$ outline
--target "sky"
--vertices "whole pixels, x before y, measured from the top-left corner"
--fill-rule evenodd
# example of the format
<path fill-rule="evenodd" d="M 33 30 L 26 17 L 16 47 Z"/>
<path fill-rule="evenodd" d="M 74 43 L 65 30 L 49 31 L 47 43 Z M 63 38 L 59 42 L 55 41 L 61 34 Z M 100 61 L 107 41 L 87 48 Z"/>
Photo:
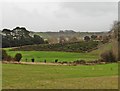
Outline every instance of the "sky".
<path fill-rule="evenodd" d="M 116 2 L 3 2 L 1 7 L 2 11 L 0 12 L 1 14 L 0 16 L 2 20 L 2 25 L 0 26 L 0 30 L 2 30 L 4 28 L 12 29 L 18 26 L 20 27 L 24 27 L 30 31 L 42 32 L 49 31 L 53 31 L 55 32 L 61 30 L 73 30 L 79 32 L 90 32 L 109 31 L 111 28 L 114 21 L 118 19 L 118 3 Z"/>

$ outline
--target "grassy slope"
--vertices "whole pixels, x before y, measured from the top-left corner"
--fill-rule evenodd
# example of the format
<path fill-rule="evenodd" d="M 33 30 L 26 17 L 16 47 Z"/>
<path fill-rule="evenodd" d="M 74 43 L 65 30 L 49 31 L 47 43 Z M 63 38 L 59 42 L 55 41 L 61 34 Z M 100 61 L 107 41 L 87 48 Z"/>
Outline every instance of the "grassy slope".
<path fill-rule="evenodd" d="M 45 51 L 8 51 L 8 54 L 14 57 L 16 53 L 22 53 L 23 56 L 22 61 L 26 61 L 25 60 L 27 57 L 28 61 L 31 61 L 31 58 L 35 58 L 35 61 L 41 62 L 42 61 L 47 60 L 47 62 L 54 62 L 55 59 L 58 59 L 58 61 L 74 61 L 79 59 L 83 59 L 89 61 L 89 60 L 93 60 L 98 59 L 98 57 L 96 54 L 95 56 L 91 54 L 87 53 L 79 53 L 65 52 L 61 52 L 47 51 L 49 52 Z"/>
<path fill-rule="evenodd" d="M 98 49 L 94 50 L 91 52 L 90 53 L 95 55 L 99 55 L 105 51 L 112 49 L 112 43 L 109 43 L 105 44 L 99 47 Z"/>
<path fill-rule="evenodd" d="M 26 61 L 31 61 L 32 58 L 35 58 L 35 61 L 42 62 L 45 60 L 47 60 L 47 62 L 54 62 L 55 59 L 58 59 L 58 61 L 73 61 L 82 59 L 87 61 L 92 60 L 99 59 L 100 57 L 100 55 L 103 51 L 108 50 L 112 48 L 112 44 L 110 43 L 104 45 L 100 47 L 98 47 L 100 48 L 89 53 L 80 53 L 66 52 L 62 52 L 48 51 L 9 51 L 10 48 L 6 48 L 5 50 L 7 50 L 7 53 L 12 56 L 14 57 L 16 53 L 22 53 L 23 56 L 22 61 L 25 61 L 26 57 L 28 60 Z"/>
<path fill-rule="evenodd" d="M 118 65 L 116 64 L 94 65 L 96 66 L 55 66 L 31 65 L 26 65 L 8 64 L 3 64 L 3 88 L 18 88 L 16 89 L 23 88 L 44 88 L 44 89 L 51 88 L 59 89 L 70 88 L 99 88 L 97 89 L 104 88 L 117 88 L 117 83 Z"/>

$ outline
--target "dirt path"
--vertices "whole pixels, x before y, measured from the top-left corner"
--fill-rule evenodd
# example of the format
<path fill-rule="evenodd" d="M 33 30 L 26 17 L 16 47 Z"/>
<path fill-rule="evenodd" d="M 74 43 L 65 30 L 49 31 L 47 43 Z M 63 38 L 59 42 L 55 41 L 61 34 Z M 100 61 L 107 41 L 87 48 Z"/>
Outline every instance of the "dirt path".
<path fill-rule="evenodd" d="M 33 63 L 33 62 L 20 62 L 21 64 L 34 64 L 35 65 L 35 64 L 40 64 L 40 65 L 63 65 L 63 64 L 60 64 L 60 63 L 44 63 L 44 62 L 35 62 Z M 64 65 L 65 65 L 65 64 Z"/>
<path fill-rule="evenodd" d="M 5 64 L 9 63 L 14 64 L 26 64 L 39 65 L 69 65 L 67 64 L 55 63 L 50 63 L 38 62 L 4 62 Z"/>

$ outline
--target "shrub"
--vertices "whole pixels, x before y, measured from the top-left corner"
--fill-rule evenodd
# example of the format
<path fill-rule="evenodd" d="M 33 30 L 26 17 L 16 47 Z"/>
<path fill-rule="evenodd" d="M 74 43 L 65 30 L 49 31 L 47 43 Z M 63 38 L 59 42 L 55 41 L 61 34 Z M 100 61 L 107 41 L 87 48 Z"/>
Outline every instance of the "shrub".
<path fill-rule="evenodd" d="M 85 64 L 87 62 L 84 60 L 76 60 L 78 61 L 74 61 L 74 63 L 79 64 Z"/>
<path fill-rule="evenodd" d="M 89 36 L 85 36 L 84 39 L 86 41 L 90 41 L 90 37 Z"/>
<path fill-rule="evenodd" d="M 63 63 L 67 64 L 68 62 L 67 61 L 63 61 L 62 64 L 65 64 Z"/>
<path fill-rule="evenodd" d="M 116 62 L 116 60 L 115 55 L 114 55 L 112 50 L 108 50 L 110 51 L 107 51 L 101 54 L 101 57 L 104 62 Z"/>
<path fill-rule="evenodd" d="M 6 59 L 8 61 L 15 60 L 10 56 L 8 55 Z"/>
<path fill-rule="evenodd" d="M 30 59 L 32 60 L 33 63 L 35 59 L 34 58 Z"/>
<path fill-rule="evenodd" d="M 8 55 L 5 50 L 2 50 L 2 60 L 6 60 Z"/>
<path fill-rule="evenodd" d="M 46 63 L 46 60 L 44 60 L 44 63 Z"/>
<path fill-rule="evenodd" d="M 2 50 L 2 60 L 5 61 L 3 60 L 8 61 L 10 61 L 14 59 L 9 55 L 7 54 L 6 50 Z M 0 49 L 0 51 L 1 51 L 1 50 Z"/>
<path fill-rule="evenodd" d="M 20 61 L 22 57 L 22 54 L 21 53 L 17 53 L 15 56 L 14 60 L 15 58 L 15 61 L 21 62 Z"/>
<path fill-rule="evenodd" d="M 56 59 L 55 62 L 56 64 L 58 61 L 58 59 Z"/>

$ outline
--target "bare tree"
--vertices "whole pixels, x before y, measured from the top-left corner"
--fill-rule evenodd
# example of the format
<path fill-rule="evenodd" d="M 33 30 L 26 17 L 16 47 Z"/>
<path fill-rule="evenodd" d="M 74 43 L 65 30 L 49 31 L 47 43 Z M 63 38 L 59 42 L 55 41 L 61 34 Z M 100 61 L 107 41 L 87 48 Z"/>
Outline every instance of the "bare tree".
<path fill-rule="evenodd" d="M 115 55 L 117 60 L 120 61 L 120 22 L 119 21 L 115 21 L 111 30 L 112 36 L 113 50 L 114 55 Z"/>

